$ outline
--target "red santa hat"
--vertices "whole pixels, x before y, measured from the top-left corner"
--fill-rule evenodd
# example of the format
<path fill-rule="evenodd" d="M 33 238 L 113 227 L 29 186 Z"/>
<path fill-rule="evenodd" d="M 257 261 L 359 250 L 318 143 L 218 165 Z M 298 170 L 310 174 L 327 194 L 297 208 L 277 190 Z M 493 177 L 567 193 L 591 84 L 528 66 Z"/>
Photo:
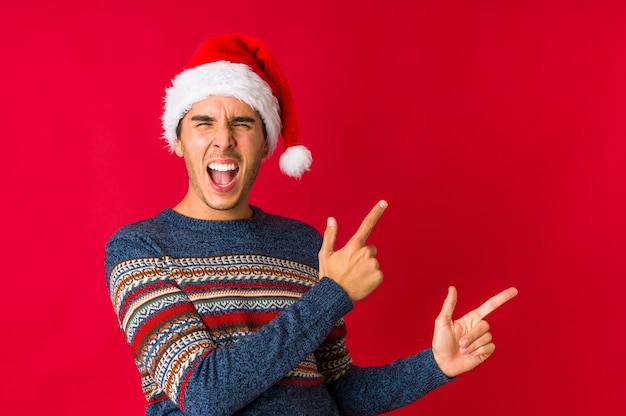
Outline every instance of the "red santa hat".
<path fill-rule="evenodd" d="M 258 112 L 265 125 L 270 153 L 276 148 L 279 137 L 282 137 L 285 150 L 280 158 L 279 164 L 282 172 L 289 176 L 298 178 L 311 167 L 312 159 L 310 151 L 305 147 L 297 144 L 297 123 L 294 104 L 290 89 L 282 72 L 266 45 L 254 38 L 242 35 L 223 35 L 204 41 L 192 56 L 184 70 L 173 79 L 172 84 L 166 91 L 164 102 L 164 112 L 162 116 L 163 136 L 167 141 L 170 150 L 174 150 L 174 143 L 177 138 L 176 129 L 179 122 L 195 103 L 211 96 L 228 96 L 237 98 L 249 105 Z"/>

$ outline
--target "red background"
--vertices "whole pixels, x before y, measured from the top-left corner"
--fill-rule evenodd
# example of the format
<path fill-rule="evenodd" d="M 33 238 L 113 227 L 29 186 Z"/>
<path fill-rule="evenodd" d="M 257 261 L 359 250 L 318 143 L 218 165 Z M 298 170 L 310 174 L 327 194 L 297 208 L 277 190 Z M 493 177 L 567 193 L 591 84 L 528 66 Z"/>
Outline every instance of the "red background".
<path fill-rule="evenodd" d="M 382 364 L 429 346 L 433 322 L 450 283 L 459 289 L 458 313 L 464 313 L 506 286 L 517 285 L 520 296 L 490 317 L 498 350 L 486 364 L 395 414 L 536 415 L 560 414 L 621 415 L 624 408 L 624 310 L 626 178 L 626 6 L 623 2 L 591 1 L 321 1 L 299 5 L 291 1 L 194 1 L 132 3 L 118 0 L 67 3 L 30 0 L 4 6 L 0 20 L 0 77 L 2 134 L 3 222 L 2 228 L 3 332 L 1 344 L 3 415 L 142 415 L 145 404 L 131 356 L 118 330 L 104 283 L 103 252 L 104 242 L 119 226 L 151 215 L 180 201 L 187 187 L 183 163 L 164 149 L 159 122 L 164 90 L 202 39 L 220 33 L 241 32 L 260 37 L 270 46 L 291 83 L 298 110 L 302 141 L 314 152 L 314 168 L 298 182 L 279 174 L 276 155 L 264 164 L 251 200 L 267 211 L 302 219 L 322 230 L 327 215 L 337 216 L 343 243 L 377 199 L 386 198 L 391 205 L 372 234 L 386 278 L 382 286 L 347 316 L 350 346 L 357 365 Z"/>

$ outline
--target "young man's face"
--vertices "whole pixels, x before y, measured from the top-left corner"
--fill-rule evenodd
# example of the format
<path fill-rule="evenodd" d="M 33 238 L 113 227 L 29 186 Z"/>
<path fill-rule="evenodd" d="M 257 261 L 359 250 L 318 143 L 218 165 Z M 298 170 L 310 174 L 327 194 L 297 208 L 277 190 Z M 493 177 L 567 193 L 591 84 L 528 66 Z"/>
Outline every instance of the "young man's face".
<path fill-rule="evenodd" d="M 188 194 L 175 209 L 184 214 L 195 218 L 208 219 L 236 219 L 249 218 L 252 214 L 248 201 L 248 194 L 258 172 L 261 161 L 268 153 L 268 147 L 263 132 L 261 117 L 248 105 L 235 98 L 229 97 L 212 96 L 194 104 L 181 121 L 181 136 L 175 143 L 175 151 L 177 155 L 184 158 L 189 180 Z"/>

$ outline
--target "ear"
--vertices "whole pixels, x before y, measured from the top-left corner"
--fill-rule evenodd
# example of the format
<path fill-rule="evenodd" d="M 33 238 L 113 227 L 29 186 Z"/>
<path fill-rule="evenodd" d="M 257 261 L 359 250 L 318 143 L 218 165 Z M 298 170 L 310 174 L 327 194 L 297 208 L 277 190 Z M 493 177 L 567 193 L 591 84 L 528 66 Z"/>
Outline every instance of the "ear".
<path fill-rule="evenodd" d="M 174 151 L 178 157 L 183 157 L 183 146 L 182 142 L 180 138 L 177 138 L 174 142 Z"/>

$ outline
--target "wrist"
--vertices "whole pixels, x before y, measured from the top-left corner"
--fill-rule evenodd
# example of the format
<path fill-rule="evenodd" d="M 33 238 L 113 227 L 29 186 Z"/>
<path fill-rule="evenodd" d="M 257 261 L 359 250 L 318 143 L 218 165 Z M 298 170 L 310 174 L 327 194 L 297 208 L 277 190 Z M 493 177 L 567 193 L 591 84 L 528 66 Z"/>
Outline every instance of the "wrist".
<path fill-rule="evenodd" d="M 438 354 L 436 350 L 432 347 L 432 352 L 435 363 L 441 372 L 448 378 L 453 378 L 458 375 L 451 364 L 450 360 L 440 354 Z"/>

